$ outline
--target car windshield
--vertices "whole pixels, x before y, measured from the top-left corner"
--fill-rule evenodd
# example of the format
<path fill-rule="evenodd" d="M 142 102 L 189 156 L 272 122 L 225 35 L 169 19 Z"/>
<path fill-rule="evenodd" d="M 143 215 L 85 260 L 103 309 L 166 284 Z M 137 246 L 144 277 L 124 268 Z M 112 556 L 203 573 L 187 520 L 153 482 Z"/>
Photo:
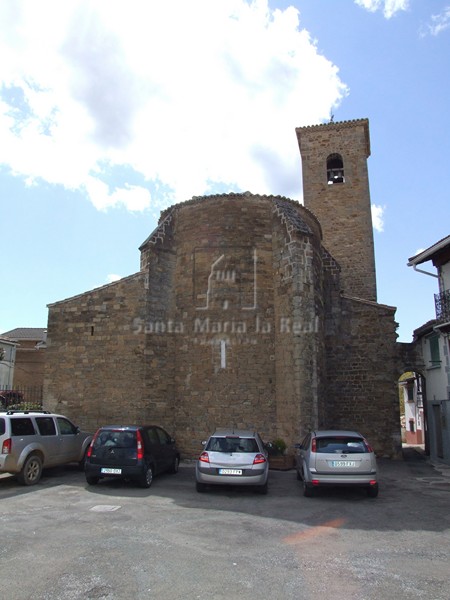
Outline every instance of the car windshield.
<path fill-rule="evenodd" d="M 136 445 L 136 436 L 131 432 L 127 431 L 113 430 L 108 431 L 104 431 L 99 434 L 95 440 L 94 447 L 96 448 L 112 446 L 118 448 L 128 448 L 132 447 Z"/>
<path fill-rule="evenodd" d="M 257 442 L 254 438 L 246 438 L 235 436 L 229 436 L 225 437 L 211 437 L 205 450 L 220 452 L 231 453 L 257 453 L 259 450 Z"/>
<path fill-rule="evenodd" d="M 348 454 L 355 453 L 367 453 L 368 449 L 363 439 L 359 438 L 345 436 L 333 436 L 331 437 L 326 437 L 316 438 L 316 452 L 321 453 L 344 453 Z"/>

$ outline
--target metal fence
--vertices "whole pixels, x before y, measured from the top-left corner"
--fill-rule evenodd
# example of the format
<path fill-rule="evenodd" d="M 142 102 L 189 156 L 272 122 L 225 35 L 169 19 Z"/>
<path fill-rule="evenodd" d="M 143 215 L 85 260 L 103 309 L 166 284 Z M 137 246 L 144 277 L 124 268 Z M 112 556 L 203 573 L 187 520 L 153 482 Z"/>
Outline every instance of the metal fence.
<path fill-rule="evenodd" d="M 443 292 L 438 294 L 434 294 L 435 302 L 436 317 L 437 321 L 441 323 L 450 321 L 450 290 L 446 290 Z"/>
<path fill-rule="evenodd" d="M 12 388 L 5 388 L 0 389 L 0 408 L 38 408 L 42 407 L 43 393 L 43 386 L 16 386 Z"/>

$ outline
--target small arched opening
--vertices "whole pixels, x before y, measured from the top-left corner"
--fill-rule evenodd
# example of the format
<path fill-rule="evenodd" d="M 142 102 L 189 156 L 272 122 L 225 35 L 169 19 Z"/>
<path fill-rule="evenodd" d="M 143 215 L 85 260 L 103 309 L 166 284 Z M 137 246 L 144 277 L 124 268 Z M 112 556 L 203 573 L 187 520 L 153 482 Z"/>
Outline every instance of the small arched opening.
<path fill-rule="evenodd" d="M 427 441 L 426 399 L 425 379 L 419 372 L 411 371 L 407 371 L 401 375 L 398 382 L 401 424 L 402 444 L 408 446 L 414 446 L 419 447 L 426 451 Z"/>
<path fill-rule="evenodd" d="M 334 153 L 329 155 L 327 159 L 327 179 L 328 185 L 343 183 L 345 182 L 343 160 L 341 154 Z"/>

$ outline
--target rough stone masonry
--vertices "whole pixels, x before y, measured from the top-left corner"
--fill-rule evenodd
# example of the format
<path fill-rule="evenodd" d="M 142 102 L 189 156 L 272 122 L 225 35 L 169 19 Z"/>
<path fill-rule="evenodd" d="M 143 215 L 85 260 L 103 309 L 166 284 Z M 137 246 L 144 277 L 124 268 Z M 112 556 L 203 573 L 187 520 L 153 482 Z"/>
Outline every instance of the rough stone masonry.
<path fill-rule="evenodd" d="M 368 437 L 379 455 L 398 457 L 400 444 L 395 308 L 376 303 L 375 268 L 367 164 L 370 148 L 367 119 L 297 129 L 303 169 L 304 205 L 284 197 L 239 192 L 196 198 L 168 207 L 161 215 L 157 228 L 140 247 L 141 257 L 139 272 L 114 283 L 49 305 L 48 340 L 44 396 L 45 407 L 71 415 L 82 427 L 93 430 L 102 424 L 129 424 L 151 422 L 162 425 L 175 437 L 184 457 L 196 457 L 203 439 L 216 427 L 258 428 L 264 440 L 283 438 L 291 448 L 313 427 L 356 429 Z"/>

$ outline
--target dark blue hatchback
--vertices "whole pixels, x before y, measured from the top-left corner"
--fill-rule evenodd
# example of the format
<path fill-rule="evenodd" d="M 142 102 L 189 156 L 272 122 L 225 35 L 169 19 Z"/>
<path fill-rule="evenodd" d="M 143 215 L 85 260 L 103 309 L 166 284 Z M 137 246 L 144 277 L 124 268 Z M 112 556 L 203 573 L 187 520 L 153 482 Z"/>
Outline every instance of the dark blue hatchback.
<path fill-rule="evenodd" d="M 94 486 L 102 478 L 117 478 L 133 480 L 146 489 L 151 486 L 154 476 L 160 473 L 168 471 L 174 473 L 178 471 L 180 456 L 175 441 L 163 428 L 154 425 L 138 426 L 112 426 L 101 427 L 96 433 L 88 450 L 85 463 L 85 474 L 87 483 Z"/>

